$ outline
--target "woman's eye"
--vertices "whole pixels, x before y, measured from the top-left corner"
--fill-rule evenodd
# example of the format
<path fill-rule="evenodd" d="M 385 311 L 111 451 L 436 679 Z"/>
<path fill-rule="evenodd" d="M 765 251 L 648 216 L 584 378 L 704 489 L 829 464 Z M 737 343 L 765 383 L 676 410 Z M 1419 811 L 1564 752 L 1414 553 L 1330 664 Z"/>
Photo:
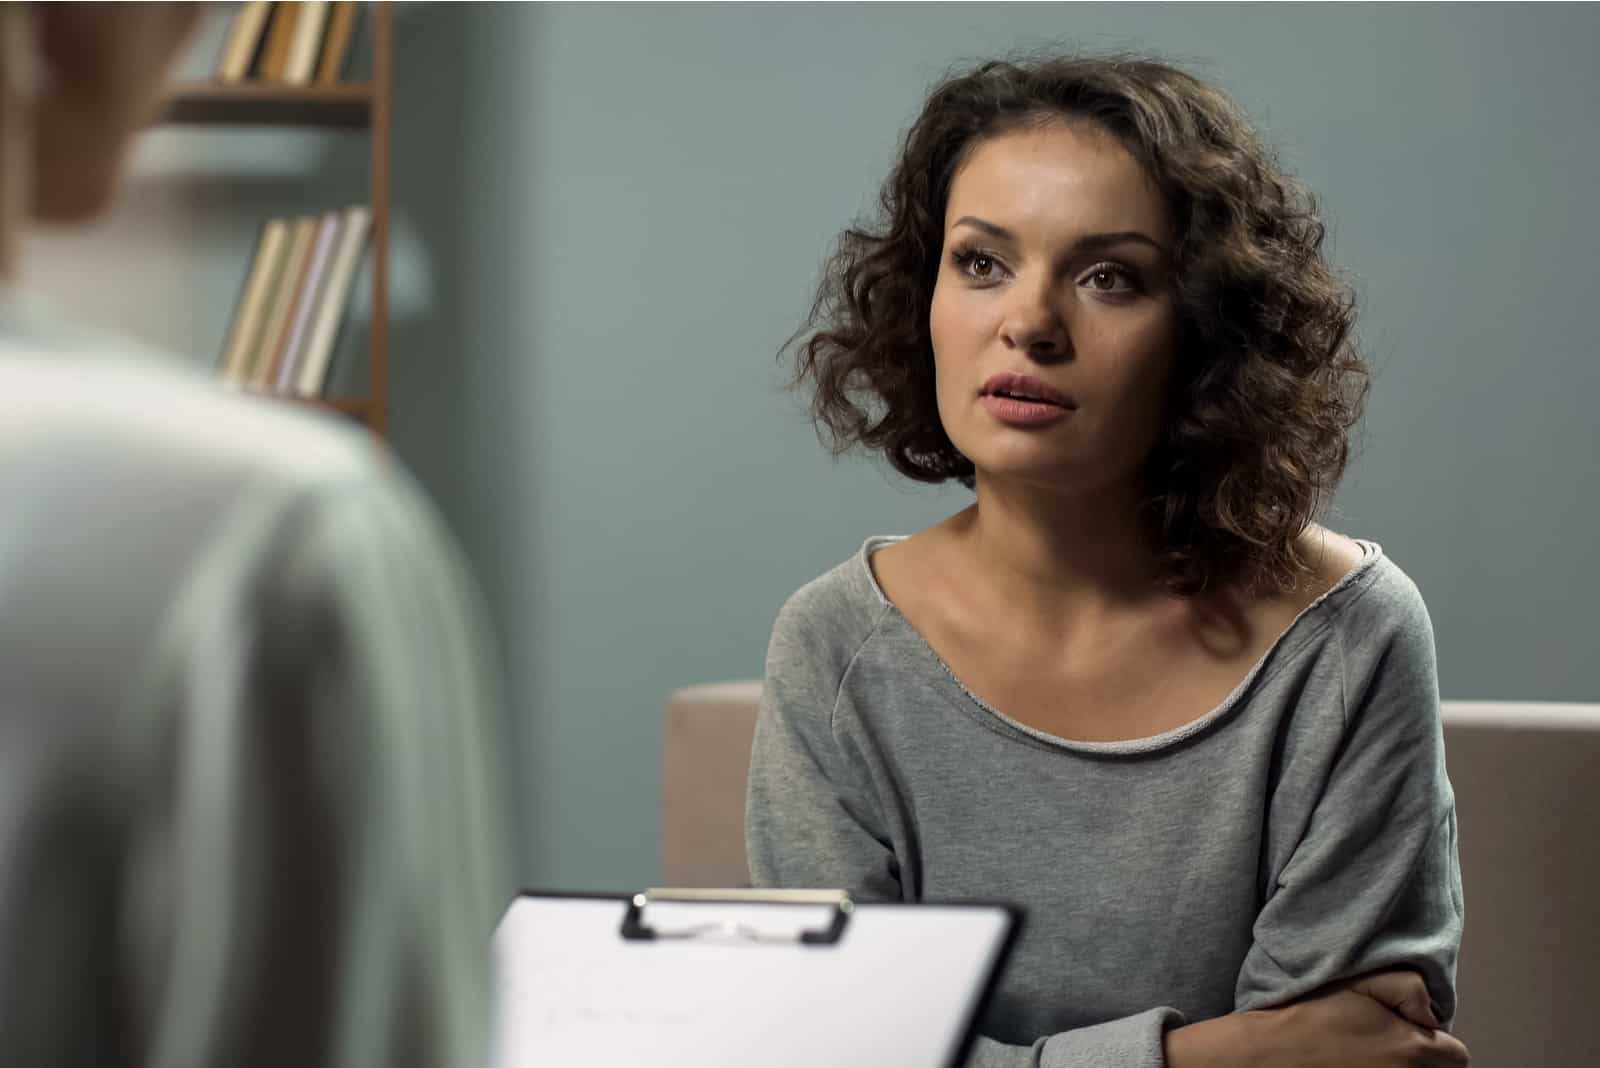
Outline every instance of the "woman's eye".
<path fill-rule="evenodd" d="M 988 253 L 970 249 L 957 251 L 953 257 L 958 267 L 963 273 L 977 280 L 990 280 L 998 276 L 1002 268 L 997 259 Z"/>
<path fill-rule="evenodd" d="M 1103 264 L 1092 269 L 1086 277 L 1090 288 L 1103 292 L 1131 292 L 1137 289 L 1134 278 L 1131 273 L 1119 266 L 1111 264 Z M 1120 278 L 1128 284 L 1120 288 L 1110 285 L 1097 284 L 1102 280 L 1107 279 L 1114 280 Z"/>

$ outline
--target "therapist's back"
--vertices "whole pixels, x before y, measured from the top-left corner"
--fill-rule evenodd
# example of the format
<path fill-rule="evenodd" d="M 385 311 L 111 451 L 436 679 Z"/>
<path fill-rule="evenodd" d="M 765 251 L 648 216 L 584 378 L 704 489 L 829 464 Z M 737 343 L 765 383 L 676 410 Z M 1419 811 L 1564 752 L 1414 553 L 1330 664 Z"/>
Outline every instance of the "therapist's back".
<path fill-rule="evenodd" d="M 365 1066 L 485 1064 L 489 933 L 503 900 L 504 795 L 495 754 L 496 693 L 482 660 L 481 615 L 460 562 L 417 490 L 362 433 L 265 400 L 237 397 L 129 348 L 32 317 L 12 295 L 0 310 L 0 1061 L 9 1066 Z M 0 266 L 14 278 L 29 217 L 85 218 L 107 202 L 128 138 L 146 116 L 200 6 L 0 4 Z"/>

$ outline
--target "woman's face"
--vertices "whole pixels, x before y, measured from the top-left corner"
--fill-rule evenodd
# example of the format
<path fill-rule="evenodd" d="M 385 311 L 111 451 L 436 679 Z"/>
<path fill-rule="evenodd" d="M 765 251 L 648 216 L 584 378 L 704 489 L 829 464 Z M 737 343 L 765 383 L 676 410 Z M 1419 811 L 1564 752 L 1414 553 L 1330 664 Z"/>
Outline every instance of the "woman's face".
<path fill-rule="evenodd" d="M 1112 136 L 1086 124 L 1051 123 L 1044 127 L 996 136 L 981 143 L 954 176 L 945 213 L 943 248 L 929 316 L 940 416 L 950 440 L 976 467 L 978 480 L 1014 480 L 1075 492 L 1103 489 L 1133 479 L 1159 437 L 1179 332 L 1175 306 L 1166 278 L 1172 236 L 1163 201 L 1138 164 Z"/>

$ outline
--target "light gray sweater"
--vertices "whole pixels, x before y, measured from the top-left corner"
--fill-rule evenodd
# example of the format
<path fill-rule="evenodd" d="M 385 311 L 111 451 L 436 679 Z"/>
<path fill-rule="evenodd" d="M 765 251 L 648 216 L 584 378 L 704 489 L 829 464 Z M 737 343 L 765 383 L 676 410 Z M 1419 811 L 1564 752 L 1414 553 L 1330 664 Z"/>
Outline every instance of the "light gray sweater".
<path fill-rule="evenodd" d="M 8 1068 L 252 1068 L 448 1068 L 485 1063 L 491 990 L 487 937 L 512 885 L 505 864 L 509 816 L 498 750 L 499 705 L 482 610 L 458 551 L 414 482 L 363 433 L 270 399 L 232 396 L 161 357 L 64 327 L 0 298 L 0 1062 Z"/>
<path fill-rule="evenodd" d="M 866 559 L 891 538 L 870 538 L 857 555 L 800 589 L 783 605 L 772 635 L 749 784 L 747 834 L 752 880 L 757 886 L 846 888 L 865 900 L 1002 899 L 1026 908 L 1026 926 L 981 1026 L 970 1064 L 993 1068 L 1163 1065 L 1164 1030 L 1238 1010 L 1278 1006 L 1341 978 L 1398 966 L 1419 970 L 1442 1021 L 1455 1015 L 1454 975 L 1463 917 L 1453 793 L 1446 777 L 1432 629 L 1417 587 L 1375 544 L 1362 542 L 1365 560 L 1296 619 L 1224 702 L 1197 721 L 1155 737 L 1111 743 L 1074 743 L 1028 728 L 970 694 L 877 586 Z"/>

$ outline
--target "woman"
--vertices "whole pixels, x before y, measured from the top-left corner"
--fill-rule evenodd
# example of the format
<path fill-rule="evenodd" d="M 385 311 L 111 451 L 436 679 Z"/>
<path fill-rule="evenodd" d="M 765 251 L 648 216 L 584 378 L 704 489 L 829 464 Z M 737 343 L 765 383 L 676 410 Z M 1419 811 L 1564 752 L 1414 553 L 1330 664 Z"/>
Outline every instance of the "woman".
<path fill-rule="evenodd" d="M 1462 1064 L 1467 1050 L 1449 1034 L 1462 912 L 1453 799 L 1444 768 L 1431 624 L 1415 586 L 1377 545 L 1339 535 L 1313 522 L 1343 471 L 1367 376 L 1352 341 L 1353 301 L 1324 262 L 1314 199 L 1276 167 L 1237 107 L 1216 90 L 1164 64 L 1119 56 L 986 64 L 935 88 L 883 190 L 883 229 L 847 231 L 821 287 L 797 370 L 836 449 L 865 445 L 914 480 L 958 480 L 976 491 L 975 504 L 910 538 L 869 537 L 859 553 L 791 596 L 775 622 L 751 770 L 746 837 L 757 885 L 836 886 L 881 899 L 1001 898 L 1025 905 L 1029 919 L 973 1054 L 981 1065 Z"/>
<path fill-rule="evenodd" d="M 382 1066 L 485 1064 L 489 931 L 505 899 L 502 793 L 493 757 L 494 693 L 484 669 L 479 612 L 457 555 L 416 488 L 359 432 L 268 400 L 226 396 L 210 381 L 43 318 L 11 298 L 0 311 L 0 906 L 0 1057 L 10 1066 Z M 154 111 L 171 63 L 204 5 L 3 4 L 0 15 L 0 268 L 15 278 L 31 219 L 71 222 L 96 214 L 111 197 L 130 138 Z"/>

